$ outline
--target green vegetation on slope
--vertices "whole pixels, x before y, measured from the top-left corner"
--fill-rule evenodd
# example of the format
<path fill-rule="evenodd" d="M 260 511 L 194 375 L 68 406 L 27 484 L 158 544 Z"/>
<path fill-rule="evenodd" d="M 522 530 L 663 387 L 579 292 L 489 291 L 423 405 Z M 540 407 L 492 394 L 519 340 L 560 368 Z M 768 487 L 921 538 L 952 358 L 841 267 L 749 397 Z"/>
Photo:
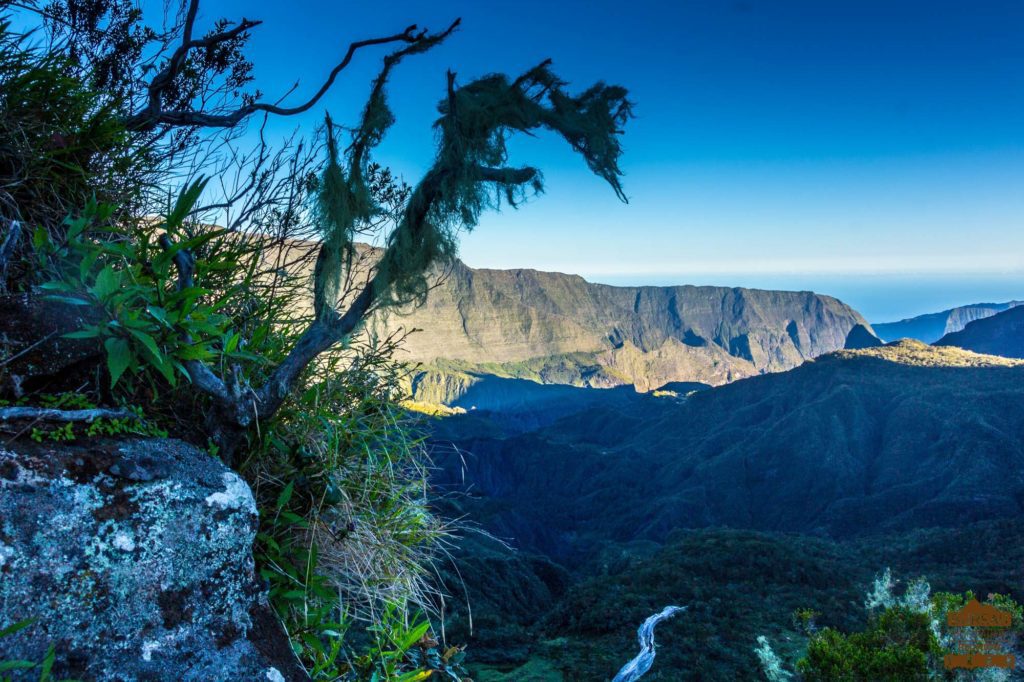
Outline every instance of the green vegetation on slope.
<path fill-rule="evenodd" d="M 903 580 L 895 587 L 900 594 L 918 577 L 926 577 L 935 593 L 973 591 L 981 596 L 996 592 L 1022 601 L 1019 566 L 1024 554 L 1019 538 L 1024 526 L 1017 520 L 877 536 L 855 541 L 838 542 L 804 535 L 721 529 L 677 531 L 657 550 L 612 545 L 606 555 L 616 559 L 591 566 L 555 603 L 539 600 L 531 619 L 506 615 L 506 604 L 513 602 L 523 580 L 533 580 L 527 571 L 481 582 L 471 573 L 465 575 L 474 604 L 474 621 L 505 623 L 498 637 L 487 627 L 478 628 L 469 641 L 475 653 L 471 673 L 478 675 L 478 662 L 486 662 L 481 680 L 496 671 L 510 674 L 525 664 L 527 670 L 549 671 L 550 676 L 537 679 L 576 681 L 609 679 L 635 651 L 635 629 L 647 616 L 669 604 L 688 605 L 687 612 L 659 626 L 657 656 L 650 680 L 764 680 L 756 650 L 758 636 L 765 636 L 788 670 L 807 654 L 810 631 L 836 633 L 817 640 L 817 654 L 823 657 L 848 635 L 878 626 L 864 598 L 887 565 Z M 461 634 L 466 624 L 456 617 L 448 624 Z M 507 555 L 509 564 L 523 561 Z"/>
<path fill-rule="evenodd" d="M 580 389 L 581 401 L 608 396 L 556 421 L 525 429 L 508 414 L 473 413 L 436 422 L 432 438 L 438 483 L 467 493 L 449 503 L 499 537 L 514 539 L 518 555 L 492 550 L 486 565 L 463 572 L 477 622 L 502 626 L 475 628 L 470 642 L 479 660 L 506 674 L 527 662 L 556 667 L 564 680 L 608 679 L 633 654 L 636 628 L 645 617 L 669 604 L 689 604 L 691 611 L 660 626 L 658 655 L 650 679 L 761 679 L 755 639 L 763 635 L 790 666 L 805 653 L 807 634 L 791 615 L 799 608 L 819 612 L 818 623 L 846 634 L 863 630 L 868 624 L 863 595 L 877 573 L 886 566 L 907 579 L 926 575 L 936 591 L 1009 594 L 1020 601 L 1020 566 L 1024 558 L 1019 511 L 1024 494 L 1017 475 L 1024 460 L 1024 365 L 1019 361 L 908 342 L 885 347 L 833 353 L 788 372 L 749 379 L 675 400 Z M 569 572 L 571 587 L 554 579 L 546 561 Z M 456 612 L 449 631 L 469 633 L 464 617 Z M 467 552 L 482 557 L 475 543 Z"/>

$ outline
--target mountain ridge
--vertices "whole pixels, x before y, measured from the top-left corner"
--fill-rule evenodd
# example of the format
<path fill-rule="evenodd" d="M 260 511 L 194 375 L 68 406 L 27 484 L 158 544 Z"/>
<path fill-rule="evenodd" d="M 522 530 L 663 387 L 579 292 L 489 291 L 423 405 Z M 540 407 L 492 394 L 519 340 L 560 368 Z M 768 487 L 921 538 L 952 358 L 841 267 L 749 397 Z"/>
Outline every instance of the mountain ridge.
<path fill-rule="evenodd" d="M 601 528 L 604 538 L 620 542 L 643 540 L 660 542 L 671 529 L 719 526 L 852 537 L 872 528 L 877 532 L 960 524 L 964 519 L 983 520 L 1018 514 L 1024 510 L 1024 387 L 1024 362 L 908 341 L 872 349 L 835 352 L 786 372 L 753 377 L 678 399 L 638 395 L 633 402 L 592 406 L 532 432 L 514 433 L 480 425 L 487 415 L 448 418 L 435 425 L 434 444 L 455 443 L 459 459 L 459 478 L 440 481 L 454 486 L 464 479 L 487 504 L 480 520 L 499 536 L 518 538 L 526 549 L 555 557 L 586 554 L 601 543 L 587 528 Z M 567 514 L 564 496 L 551 491 L 580 490 Z M 444 471 L 447 454 L 442 447 L 435 459 Z"/>
<path fill-rule="evenodd" d="M 976 352 L 1011 358 L 1024 358 L 1024 306 L 1016 306 L 991 316 L 973 321 L 959 331 L 947 334 L 936 342 L 936 346 L 954 346 Z"/>
<path fill-rule="evenodd" d="M 959 331 L 973 321 L 986 318 L 1017 306 L 1024 305 L 1024 301 L 1013 300 L 1001 303 L 978 303 L 959 306 L 935 313 L 931 313 L 886 323 L 873 323 L 872 325 L 878 337 L 884 341 L 889 342 L 902 338 L 911 338 L 927 343 L 934 343 L 947 334 Z"/>
<path fill-rule="evenodd" d="M 424 305 L 387 316 L 383 324 L 389 331 L 400 327 L 425 330 L 406 339 L 401 359 L 425 365 L 423 372 L 461 371 L 467 374 L 491 374 L 546 382 L 598 387 L 632 384 L 642 392 L 676 381 L 718 385 L 762 373 L 790 369 L 811 358 L 843 347 L 848 332 L 858 324 L 870 327 L 857 311 L 834 297 L 804 291 L 798 292 L 693 285 L 624 287 L 592 283 L 579 276 L 528 269 L 474 269 L 456 261 L 430 292 Z"/>

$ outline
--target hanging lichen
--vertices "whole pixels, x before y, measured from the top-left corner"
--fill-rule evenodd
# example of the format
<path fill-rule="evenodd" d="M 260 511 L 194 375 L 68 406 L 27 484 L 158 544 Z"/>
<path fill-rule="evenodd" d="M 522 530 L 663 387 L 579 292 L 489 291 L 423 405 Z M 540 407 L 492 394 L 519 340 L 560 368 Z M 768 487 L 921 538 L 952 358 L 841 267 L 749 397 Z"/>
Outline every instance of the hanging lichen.
<path fill-rule="evenodd" d="M 597 84 L 576 98 L 565 93 L 561 82 L 544 62 L 511 83 L 505 75 L 488 75 L 459 88 L 451 87 L 447 98 L 438 105 L 441 116 L 434 126 L 440 133 L 440 143 L 436 161 L 414 192 L 403 219 L 388 241 L 388 249 L 380 264 L 376 294 L 391 306 L 422 302 L 428 290 L 427 275 L 432 265 L 451 260 L 456 254 L 456 231 L 474 228 L 484 210 L 499 208 L 503 200 L 513 206 L 531 193 L 540 193 L 543 188 L 541 171 L 532 167 L 506 168 L 508 157 L 507 141 L 515 132 L 528 132 L 541 128 L 559 133 L 584 158 L 589 168 L 608 182 L 620 198 L 625 201 L 618 160 L 622 152 L 619 136 L 632 113 L 625 88 Z"/>
<path fill-rule="evenodd" d="M 546 61 L 513 81 L 502 75 L 489 75 L 456 88 L 453 74 L 449 74 L 449 95 L 439 104 L 440 117 L 434 125 L 439 134 L 439 148 L 433 165 L 413 191 L 392 232 L 388 236 L 373 279 L 373 304 L 379 309 L 422 303 L 427 294 L 432 266 L 448 263 L 456 257 L 458 230 L 475 228 L 483 211 L 499 208 L 504 201 L 512 206 L 543 189 L 541 171 L 530 166 L 508 167 L 507 141 L 514 133 L 546 129 L 558 133 L 582 156 L 590 169 L 609 183 L 620 198 L 625 201 L 618 160 L 622 152 L 619 136 L 632 113 L 625 88 L 597 84 L 576 97 L 569 95 Z M 348 174 L 343 168 L 328 118 L 328 160 L 319 197 L 318 211 L 324 243 L 317 269 L 317 313 L 330 312 L 336 300 L 341 273 L 350 266 L 358 226 L 380 215 L 365 180 L 369 152 L 378 145 L 395 118 L 386 103 L 385 86 L 391 68 L 411 50 L 390 55 L 376 81 L 347 155 Z"/>

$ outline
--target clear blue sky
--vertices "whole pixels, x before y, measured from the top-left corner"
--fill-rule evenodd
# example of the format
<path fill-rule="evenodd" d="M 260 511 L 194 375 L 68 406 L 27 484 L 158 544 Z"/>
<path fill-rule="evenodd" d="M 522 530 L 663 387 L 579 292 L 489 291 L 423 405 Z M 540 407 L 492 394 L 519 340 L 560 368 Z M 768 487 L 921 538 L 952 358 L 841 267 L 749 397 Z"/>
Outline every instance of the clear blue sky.
<path fill-rule="evenodd" d="M 460 15 L 463 28 L 435 52 L 405 62 L 391 84 L 392 102 L 399 121 L 377 157 L 413 182 L 432 159 L 433 139 L 430 127 L 450 67 L 464 80 L 492 71 L 519 72 L 549 56 L 562 76 L 581 88 L 601 79 L 630 88 L 639 117 L 629 125 L 623 162 L 630 205 L 623 205 L 557 138 L 543 137 L 516 144 L 514 162 L 538 165 L 545 171 L 548 193 L 517 211 L 487 216 L 462 245 L 463 260 L 477 267 L 531 267 L 581 273 L 592 279 L 621 282 L 765 283 L 847 277 L 892 277 L 900 273 L 995 277 L 1024 284 L 1024 224 L 1024 3 L 1019 0 L 811 0 L 603 1 L 273 2 L 207 1 L 204 18 L 247 16 L 266 20 L 251 40 L 258 86 L 272 97 L 300 79 L 296 101 L 317 85 L 348 40 L 397 31 L 412 22 L 438 29 Z M 319 122 L 326 107 L 336 118 L 354 120 L 383 52 L 365 51 L 311 116 L 278 122 L 279 130 Z"/>

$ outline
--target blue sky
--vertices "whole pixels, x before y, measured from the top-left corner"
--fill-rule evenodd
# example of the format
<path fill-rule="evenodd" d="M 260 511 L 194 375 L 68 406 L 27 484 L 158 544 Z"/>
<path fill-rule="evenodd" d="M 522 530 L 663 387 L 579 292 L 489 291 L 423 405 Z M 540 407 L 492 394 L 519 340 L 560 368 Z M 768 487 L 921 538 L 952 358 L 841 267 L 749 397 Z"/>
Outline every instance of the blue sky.
<path fill-rule="evenodd" d="M 434 106 L 445 90 L 445 71 L 452 67 L 463 81 L 492 71 L 519 72 L 550 56 L 558 73 L 581 89 L 599 79 L 629 87 L 639 116 L 628 126 L 623 163 L 629 205 L 622 205 L 560 140 L 544 136 L 515 143 L 513 162 L 539 165 L 545 172 L 548 193 L 520 209 L 486 216 L 462 244 L 463 259 L 477 267 L 530 267 L 581 273 L 592 279 L 621 282 L 736 283 L 826 281 L 828 277 L 969 276 L 1024 282 L 1024 1 L 729 0 L 697 2 L 518 1 L 261 2 L 223 0 L 204 4 L 206 22 L 218 16 L 261 18 L 267 23 L 254 31 L 251 48 L 259 88 L 273 97 L 300 79 L 296 100 L 317 86 L 349 40 L 397 31 L 412 22 L 440 29 L 456 16 L 463 18 L 462 29 L 437 50 L 404 63 L 392 82 L 391 99 L 399 121 L 377 157 L 413 182 L 432 159 Z M 326 108 L 339 120 L 355 120 L 383 52 L 365 51 L 313 113 L 304 118 L 276 121 L 276 131 L 317 124 Z"/>

